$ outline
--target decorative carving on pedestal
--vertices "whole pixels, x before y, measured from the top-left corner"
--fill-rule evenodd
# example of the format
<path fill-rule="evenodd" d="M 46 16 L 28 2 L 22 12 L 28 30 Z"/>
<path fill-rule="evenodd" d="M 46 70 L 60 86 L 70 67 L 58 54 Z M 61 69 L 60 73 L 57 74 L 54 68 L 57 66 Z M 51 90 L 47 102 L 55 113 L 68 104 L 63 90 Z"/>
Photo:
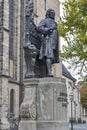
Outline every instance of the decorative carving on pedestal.
<path fill-rule="evenodd" d="M 35 71 L 35 67 L 36 57 L 39 51 L 34 45 L 30 44 L 24 47 L 25 52 L 24 55 L 25 53 L 25 58 L 27 70 L 26 71 L 25 78 L 31 78 L 36 77 L 35 73 L 34 69 Z"/>
<path fill-rule="evenodd" d="M 24 119 L 35 120 L 36 118 L 36 107 L 35 100 L 32 101 L 28 102 L 30 101 L 25 101 L 21 104 L 20 111 L 20 115 L 22 119 Z"/>

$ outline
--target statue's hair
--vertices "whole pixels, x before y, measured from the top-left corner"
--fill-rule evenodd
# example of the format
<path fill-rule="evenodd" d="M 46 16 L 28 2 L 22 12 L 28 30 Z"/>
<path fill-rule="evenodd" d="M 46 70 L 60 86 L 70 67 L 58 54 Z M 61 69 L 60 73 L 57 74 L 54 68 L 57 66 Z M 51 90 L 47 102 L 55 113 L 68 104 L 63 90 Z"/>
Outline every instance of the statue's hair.
<path fill-rule="evenodd" d="M 55 11 L 52 9 L 48 9 L 46 13 L 46 18 L 49 18 L 50 17 L 50 13 L 53 12 L 54 12 L 55 15 Z"/>

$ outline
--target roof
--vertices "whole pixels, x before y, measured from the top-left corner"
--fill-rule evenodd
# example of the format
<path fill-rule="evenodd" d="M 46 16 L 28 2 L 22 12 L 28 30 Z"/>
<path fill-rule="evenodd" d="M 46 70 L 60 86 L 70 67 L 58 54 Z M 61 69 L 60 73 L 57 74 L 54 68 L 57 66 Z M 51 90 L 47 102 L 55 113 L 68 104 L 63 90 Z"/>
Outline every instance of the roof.
<path fill-rule="evenodd" d="M 78 89 L 81 89 L 82 87 L 82 86 L 78 84 L 74 86 Z"/>
<path fill-rule="evenodd" d="M 63 75 L 68 78 L 75 82 L 76 80 L 70 73 L 64 65 L 63 63 L 62 66 L 62 75 Z"/>

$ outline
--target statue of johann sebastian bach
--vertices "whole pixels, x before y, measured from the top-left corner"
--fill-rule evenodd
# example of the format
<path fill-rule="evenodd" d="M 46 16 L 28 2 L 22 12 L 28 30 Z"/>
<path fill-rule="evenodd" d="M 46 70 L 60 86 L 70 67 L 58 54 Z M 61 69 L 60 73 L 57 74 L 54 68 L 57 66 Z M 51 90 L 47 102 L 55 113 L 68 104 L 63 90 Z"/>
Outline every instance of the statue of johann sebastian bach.
<path fill-rule="evenodd" d="M 26 43 L 24 47 L 25 60 L 26 64 L 26 71 L 25 78 L 42 77 L 52 77 L 52 73 L 51 66 L 53 63 L 57 63 L 59 62 L 58 45 L 58 38 L 57 23 L 55 21 L 55 11 L 52 9 L 48 9 L 46 13 L 46 15 L 45 19 L 41 20 L 41 21 L 38 26 L 38 28 L 35 24 L 32 18 L 32 15 L 30 14 L 25 16 L 26 20 L 26 28 L 25 43 Z M 43 68 L 43 72 L 42 70 Z"/>
<path fill-rule="evenodd" d="M 45 19 L 44 19 L 39 23 L 38 30 L 40 32 L 42 36 L 42 41 L 40 50 L 39 57 L 40 60 L 45 59 L 46 61 L 46 72 L 47 72 L 46 76 L 48 77 L 52 77 L 52 72 L 51 67 L 52 63 L 58 63 L 59 61 L 58 46 L 58 38 L 57 23 L 55 21 L 55 11 L 52 9 L 48 9 L 46 13 L 46 15 Z"/>

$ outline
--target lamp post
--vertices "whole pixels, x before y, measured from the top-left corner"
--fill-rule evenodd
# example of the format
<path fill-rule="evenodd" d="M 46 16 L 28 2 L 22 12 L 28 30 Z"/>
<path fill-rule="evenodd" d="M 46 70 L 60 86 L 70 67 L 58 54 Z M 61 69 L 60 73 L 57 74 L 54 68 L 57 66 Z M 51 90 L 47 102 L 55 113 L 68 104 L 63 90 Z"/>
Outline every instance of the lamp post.
<path fill-rule="evenodd" d="M 71 106 L 71 130 L 73 130 L 73 105 L 72 107 L 73 103 L 72 105 L 73 101 L 73 93 L 72 93 L 68 96 L 70 96 Z"/>

